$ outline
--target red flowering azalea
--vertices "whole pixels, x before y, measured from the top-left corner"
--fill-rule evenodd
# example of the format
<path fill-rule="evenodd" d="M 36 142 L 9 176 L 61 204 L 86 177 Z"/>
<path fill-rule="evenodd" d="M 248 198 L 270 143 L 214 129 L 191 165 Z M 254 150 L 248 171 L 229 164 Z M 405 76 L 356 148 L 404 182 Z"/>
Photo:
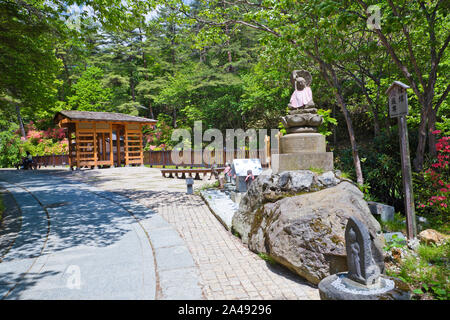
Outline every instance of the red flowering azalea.
<path fill-rule="evenodd" d="M 449 157 L 448 153 L 450 153 L 450 137 L 446 136 L 438 139 L 436 144 L 437 156 L 431 167 L 425 170 L 423 174 L 425 185 L 421 185 L 420 191 L 418 196 L 424 196 L 423 200 L 418 202 L 417 209 L 429 214 L 438 215 L 443 219 L 448 219 L 450 204 L 448 194 L 450 191 L 450 178 Z M 436 130 L 431 133 L 436 135 L 441 133 L 441 130 Z"/>

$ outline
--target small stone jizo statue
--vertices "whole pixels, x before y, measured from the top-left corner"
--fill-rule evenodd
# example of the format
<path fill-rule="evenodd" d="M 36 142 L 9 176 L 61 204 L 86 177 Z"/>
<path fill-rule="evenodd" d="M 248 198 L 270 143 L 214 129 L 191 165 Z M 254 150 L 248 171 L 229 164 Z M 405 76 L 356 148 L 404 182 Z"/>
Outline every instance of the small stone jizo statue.
<path fill-rule="evenodd" d="M 345 236 L 347 256 L 348 274 L 349 279 L 368 287 L 376 286 L 379 284 L 380 270 L 374 260 L 372 255 L 370 234 L 364 224 L 360 221 L 353 217 L 350 217 L 346 227 Z"/>

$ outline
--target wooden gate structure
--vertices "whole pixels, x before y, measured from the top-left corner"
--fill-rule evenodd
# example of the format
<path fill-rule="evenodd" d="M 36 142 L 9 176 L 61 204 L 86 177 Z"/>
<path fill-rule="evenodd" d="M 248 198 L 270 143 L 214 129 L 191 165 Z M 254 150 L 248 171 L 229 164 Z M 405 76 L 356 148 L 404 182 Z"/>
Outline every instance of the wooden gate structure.
<path fill-rule="evenodd" d="M 117 113 L 105 112 L 99 112 L 77 111 L 69 110 L 71 111 L 61 111 L 56 114 L 54 120 L 61 127 L 67 129 L 67 135 L 69 142 L 69 165 L 72 170 L 75 166 L 78 169 L 85 167 L 98 168 L 98 166 L 107 166 L 112 167 L 117 166 L 144 165 L 143 150 L 143 143 L 142 126 L 156 124 L 157 120 Z"/>

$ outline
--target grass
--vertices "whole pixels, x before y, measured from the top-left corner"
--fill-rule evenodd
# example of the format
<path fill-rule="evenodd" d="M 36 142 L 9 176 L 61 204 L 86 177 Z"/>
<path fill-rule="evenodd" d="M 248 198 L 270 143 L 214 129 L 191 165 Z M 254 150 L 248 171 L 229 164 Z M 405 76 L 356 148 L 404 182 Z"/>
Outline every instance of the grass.
<path fill-rule="evenodd" d="M 409 285 L 413 294 L 412 298 L 416 300 L 450 300 L 450 240 L 441 245 L 429 244 L 430 245 L 422 244 L 414 251 L 408 249 L 406 245 L 394 239 L 394 241 L 385 247 L 385 251 L 400 250 L 407 253 L 405 257 L 392 263 L 386 264 L 386 274 L 398 278 Z M 405 217 L 399 213 L 395 213 L 393 221 L 379 221 L 382 228 L 383 232 L 399 232 L 406 233 L 406 228 Z M 428 226 L 433 229 L 439 229 L 429 218 Z"/>
<path fill-rule="evenodd" d="M 258 253 L 258 256 L 265 261 L 273 265 L 277 264 L 277 263 L 273 258 L 268 255 L 264 253 Z"/>
<path fill-rule="evenodd" d="M 346 172 L 341 171 L 340 177 L 344 179 L 348 179 L 351 180 L 352 178 L 351 174 L 350 174 Z"/>
<path fill-rule="evenodd" d="M 444 300 L 450 300 L 450 240 L 440 246 L 434 245 L 420 245 L 417 249 L 417 255 L 410 254 L 398 264 L 398 268 L 387 267 L 387 274 L 399 278 L 411 287 L 413 294 L 413 299 L 422 299 L 427 300 L 431 299 Z"/>
<path fill-rule="evenodd" d="M 384 232 L 401 232 L 406 233 L 406 221 L 404 216 L 399 213 L 395 213 L 394 216 L 394 220 L 392 221 L 382 221 L 377 217 L 383 231 Z"/>
<path fill-rule="evenodd" d="M 309 170 L 317 174 L 319 174 L 319 175 L 324 173 L 324 170 L 320 168 L 310 167 Z"/>
<path fill-rule="evenodd" d="M 212 183 L 206 183 L 204 184 L 200 187 L 195 189 L 194 192 L 195 194 L 199 195 L 201 190 L 202 191 L 208 189 L 218 188 L 220 185 L 219 181 L 216 181 Z"/>

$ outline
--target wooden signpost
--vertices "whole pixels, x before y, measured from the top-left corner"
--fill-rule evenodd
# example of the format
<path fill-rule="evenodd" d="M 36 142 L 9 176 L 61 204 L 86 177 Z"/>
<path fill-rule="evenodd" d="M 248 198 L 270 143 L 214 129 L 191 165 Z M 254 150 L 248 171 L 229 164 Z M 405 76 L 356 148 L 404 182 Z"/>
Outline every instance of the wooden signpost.
<path fill-rule="evenodd" d="M 266 135 L 264 140 L 265 144 L 265 155 L 266 159 L 265 160 L 268 165 L 269 168 L 271 168 L 271 158 L 270 141 L 270 137 Z"/>
<path fill-rule="evenodd" d="M 394 83 L 390 86 L 386 92 L 389 98 L 389 113 L 391 118 L 398 117 L 399 135 L 402 175 L 404 194 L 406 215 L 407 233 L 407 238 L 411 239 L 415 238 L 417 233 L 416 224 L 414 200 L 410 157 L 406 115 L 408 115 L 408 105 L 407 92 L 408 86 L 399 81 L 394 81 Z"/>

